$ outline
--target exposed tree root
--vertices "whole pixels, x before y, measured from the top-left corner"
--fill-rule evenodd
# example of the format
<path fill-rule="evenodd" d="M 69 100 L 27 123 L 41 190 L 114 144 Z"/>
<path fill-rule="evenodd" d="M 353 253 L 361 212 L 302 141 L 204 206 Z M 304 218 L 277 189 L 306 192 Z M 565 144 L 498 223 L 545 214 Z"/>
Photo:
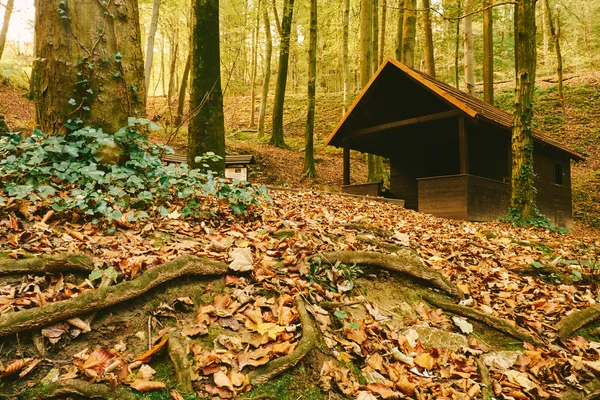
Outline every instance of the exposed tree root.
<path fill-rule="evenodd" d="M 441 300 L 433 296 L 423 293 L 422 298 L 429 303 L 436 307 L 448 312 L 466 317 L 481 322 L 494 329 L 509 335 L 517 339 L 540 346 L 545 346 L 544 342 L 521 329 L 514 326 L 505 320 L 476 310 L 472 308 L 458 305 Z"/>
<path fill-rule="evenodd" d="M 257 385 L 265 383 L 269 381 L 278 375 L 288 370 L 298 364 L 314 347 L 316 343 L 318 331 L 312 319 L 306 309 L 304 302 L 298 297 L 296 300 L 296 304 L 299 314 L 302 327 L 302 336 L 296 348 L 292 353 L 274 360 L 265 365 L 260 367 L 248 374 L 249 381 L 253 385 Z"/>
<path fill-rule="evenodd" d="M 558 335 L 561 339 L 565 339 L 571 336 L 574 332 L 588 324 L 600 319 L 600 304 L 595 304 L 591 306 L 571 313 L 562 318 L 557 325 Z"/>
<path fill-rule="evenodd" d="M 109 386 L 101 384 L 95 384 L 80 380 L 73 379 L 52 383 L 44 387 L 41 393 L 42 398 L 48 399 L 72 395 L 81 396 L 85 398 L 95 399 L 118 400 L 134 400 L 135 396 L 128 390 L 121 388 L 110 388 Z"/>
<path fill-rule="evenodd" d="M 56 322 L 112 306 L 137 297 L 147 292 L 153 288 L 161 284 L 185 275 L 194 275 L 205 276 L 226 274 L 228 268 L 227 264 L 193 256 L 185 256 L 145 272 L 136 279 L 105 288 L 88 291 L 70 299 L 49 304 L 39 307 L 5 315 L 0 320 L 0 337 L 36 328 L 44 327 Z"/>
<path fill-rule="evenodd" d="M 477 364 L 482 383 L 483 388 L 482 389 L 482 397 L 484 400 L 488 400 L 492 399 L 493 395 L 492 388 L 492 382 L 489 371 L 482 357 L 477 357 Z"/>
<path fill-rule="evenodd" d="M 539 268 L 537 268 L 532 265 L 523 266 L 508 268 L 509 271 L 520 275 L 531 276 L 537 276 L 540 274 L 544 274 L 550 276 L 554 276 L 563 283 L 568 284 L 573 284 L 573 280 L 570 275 L 566 274 L 562 272 L 557 268 L 553 266 L 549 265 L 545 265 Z"/>
<path fill-rule="evenodd" d="M 583 390 L 575 389 L 574 388 L 567 391 L 562 394 L 561 399 L 566 400 L 596 400 L 600 399 L 600 380 L 594 380 L 589 383 L 583 386 Z"/>
<path fill-rule="evenodd" d="M 40 274 L 71 271 L 86 272 L 92 272 L 94 268 L 94 263 L 93 259 L 85 255 L 77 254 L 58 254 L 54 255 L 19 259 L 18 260 L 8 259 L 4 259 L 0 260 L 0 275 L 37 273 Z"/>
<path fill-rule="evenodd" d="M 461 290 L 440 273 L 424 265 L 420 259 L 412 252 L 408 250 L 404 250 L 392 255 L 374 252 L 355 252 L 345 251 L 326 253 L 314 256 L 309 259 L 321 258 L 325 261 L 334 264 L 338 261 L 347 264 L 354 264 L 365 265 L 382 268 L 391 271 L 410 276 L 427 282 L 433 286 L 455 297 L 463 298 L 464 296 Z"/>
<path fill-rule="evenodd" d="M 168 340 L 168 353 L 170 358 L 174 365 L 175 371 L 175 376 L 181 390 L 187 393 L 192 393 L 194 392 L 192 384 L 192 373 L 191 366 L 185 349 L 178 336 L 171 336 Z"/>

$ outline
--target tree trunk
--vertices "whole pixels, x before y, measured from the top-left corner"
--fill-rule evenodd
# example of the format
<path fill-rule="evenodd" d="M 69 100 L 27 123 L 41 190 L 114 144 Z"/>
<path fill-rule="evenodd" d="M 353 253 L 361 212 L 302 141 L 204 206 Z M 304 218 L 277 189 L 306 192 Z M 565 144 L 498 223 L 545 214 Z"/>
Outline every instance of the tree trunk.
<path fill-rule="evenodd" d="M 145 73 L 145 82 L 146 88 L 150 88 L 150 80 L 152 72 L 154 49 L 154 45 L 156 33 L 158 25 L 159 12 L 160 8 L 161 0 L 154 0 L 152 16 L 148 37 L 146 50 Z"/>
<path fill-rule="evenodd" d="M 350 0 L 343 0 L 343 41 L 342 45 L 343 67 L 343 112 L 345 115 L 350 106 L 350 76 L 349 53 L 349 20 L 350 4 Z"/>
<path fill-rule="evenodd" d="M 190 110 L 191 114 L 188 143 L 188 163 L 194 167 L 200 166 L 194 159 L 208 152 L 212 152 L 221 157 L 220 161 L 211 164 L 211 168 L 219 174 L 223 174 L 225 165 L 225 137 L 223 107 L 223 100 L 221 84 L 220 61 L 219 0 L 194 0 L 193 7 L 194 15 L 192 33 L 192 57 Z"/>
<path fill-rule="evenodd" d="M 276 0 L 272 0 L 272 5 L 273 9 L 274 17 L 276 28 L 280 37 L 280 39 L 283 35 L 282 30 L 282 26 L 279 18 L 277 9 Z"/>
<path fill-rule="evenodd" d="M 371 73 L 374 74 L 378 70 L 379 64 L 379 49 L 378 45 L 379 35 L 379 24 L 378 17 L 379 19 L 378 4 L 378 0 L 372 0 L 372 35 L 371 39 L 372 45 L 372 56 L 371 60 L 372 62 Z"/>
<path fill-rule="evenodd" d="M 371 0 L 361 0 L 360 19 L 360 76 L 361 88 L 364 88 L 368 83 L 371 77 L 372 57 L 372 13 Z"/>
<path fill-rule="evenodd" d="M 4 19 L 1 31 L 0 32 L 0 60 L 1 60 L 5 46 L 7 35 L 8 30 L 13 9 L 14 9 L 14 0 L 8 0 L 8 1 L 5 7 Z"/>
<path fill-rule="evenodd" d="M 314 132 L 315 110 L 316 81 L 317 45 L 317 0 L 310 0 L 310 31 L 308 61 L 308 107 L 305 137 L 305 153 L 303 171 L 303 175 L 308 178 L 313 178 L 317 177 L 314 156 Z"/>
<path fill-rule="evenodd" d="M 166 41 L 165 36 L 166 35 L 162 34 L 162 41 L 161 62 L 161 73 L 162 93 L 162 97 L 166 97 L 167 93 L 166 84 L 166 70 L 165 66 L 166 64 L 165 60 L 166 48 Z"/>
<path fill-rule="evenodd" d="M 187 55 L 186 62 L 184 72 L 182 79 L 179 95 L 177 115 L 175 121 L 175 126 L 181 126 L 182 123 L 185 104 L 185 101 L 188 83 L 191 67 L 191 54 L 192 52 L 190 48 Z"/>
<path fill-rule="evenodd" d="M 425 54 L 425 66 L 427 73 L 431 76 L 435 78 L 436 77 L 435 66 L 434 47 L 432 26 L 430 6 L 430 0 L 422 0 L 422 7 L 424 10 L 423 19 L 423 23 L 425 38 L 425 44 L 424 48 Z"/>
<path fill-rule="evenodd" d="M 474 48 L 472 26 L 472 16 L 467 16 L 463 18 L 464 42 L 464 63 L 465 81 L 468 94 L 474 95 L 475 93 L 474 53 Z M 464 10 L 467 14 L 471 12 L 472 0 L 465 0 L 464 6 Z"/>
<path fill-rule="evenodd" d="M 398 61 L 402 62 L 402 57 L 403 35 L 403 31 L 405 12 L 403 7 L 404 5 L 404 0 L 399 0 L 400 6 L 398 12 L 397 28 L 396 35 L 396 43 L 395 56 Z"/>
<path fill-rule="evenodd" d="M 556 26 L 555 25 L 550 5 L 548 0 L 544 0 L 544 2 L 547 14 L 547 19 L 551 34 L 555 45 L 555 49 L 557 61 L 558 94 L 561 107 L 564 107 L 563 75 L 563 65 L 560 42 L 560 30 L 559 9 L 557 8 Z"/>
<path fill-rule="evenodd" d="M 52 1 L 36 0 L 35 44 L 38 56 L 34 62 L 36 110 L 37 121 L 41 129 L 48 133 L 55 133 L 88 125 L 113 133 L 128 123 L 128 117 L 145 114 L 145 95 L 144 62 L 141 47 L 138 1 L 103 4 L 94 0 L 82 0 L 70 2 L 61 2 L 57 12 L 57 3 Z"/>
<path fill-rule="evenodd" d="M 489 104 L 494 105 L 494 51 L 493 28 L 492 8 L 488 8 L 483 11 L 483 81 L 484 101 Z M 491 6 L 493 2 L 490 0 L 484 0 L 484 8 Z"/>
<path fill-rule="evenodd" d="M 254 127 L 256 124 L 255 118 L 256 88 L 257 64 L 258 56 L 258 35 L 260 28 L 260 16 L 261 0 L 259 0 L 256 9 L 256 20 L 255 29 L 253 37 L 252 61 L 251 82 L 251 114 L 250 127 Z"/>
<path fill-rule="evenodd" d="M 416 33 L 416 0 L 405 0 L 404 3 L 405 8 L 404 13 L 403 38 L 402 55 L 402 62 L 409 67 L 414 67 L 414 61 L 415 57 L 414 53 L 415 49 Z"/>
<path fill-rule="evenodd" d="M 533 152 L 534 148 L 532 127 L 533 109 L 533 97 L 535 85 L 536 67 L 536 37 L 535 0 L 518 0 L 515 9 L 515 52 L 516 86 L 515 109 L 513 119 L 512 142 L 512 163 L 511 186 L 512 191 L 511 208 L 511 215 L 518 221 L 529 221 L 538 216 L 536 204 L 534 182 Z"/>
<path fill-rule="evenodd" d="M 549 47 L 549 40 L 548 23 L 547 16 L 548 12 L 547 7 L 547 2 L 544 0 L 541 1 L 542 21 L 543 43 L 543 59 L 544 67 L 548 67 Z"/>
<path fill-rule="evenodd" d="M 382 0 L 381 11 L 381 32 L 380 36 L 379 55 L 379 60 L 378 64 L 381 65 L 385 57 L 386 34 L 387 16 L 387 0 Z"/>
<path fill-rule="evenodd" d="M 169 77 L 169 84 L 167 97 L 168 117 L 168 122 L 169 124 L 173 122 L 173 114 L 172 109 L 173 103 L 173 99 L 176 95 L 177 79 L 176 81 L 177 63 L 179 50 L 178 29 L 173 33 L 173 37 L 171 41 L 171 54 L 170 61 L 171 61 Z"/>
<path fill-rule="evenodd" d="M 282 148 L 288 148 L 284 141 L 283 128 L 283 116 L 288 67 L 290 51 L 290 37 L 293 14 L 294 0 L 285 0 L 283 13 L 282 26 L 282 34 L 280 46 L 279 67 L 275 91 L 272 135 L 270 141 L 271 145 Z"/>
<path fill-rule="evenodd" d="M 272 41 L 271 26 L 269 18 L 267 5 L 265 5 L 263 12 L 263 19 L 265 31 L 266 50 L 265 57 L 265 65 L 260 112 L 259 117 L 259 122 L 258 137 L 264 138 L 265 120 L 271 73 L 272 51 Z"/>
<path fill-rule="evenodd" d="M 458 90 L 460 87 L 460 83 L 459 60 L 460 36 L 460 19 L 456 19 L 456 24 L 455 49 L 454 65 L 455 69 L 455 85 Z M 461 0 L 457 0 L 457 10 L 458 8 L 457 14 L 459 17 L 462 13 L 462 7 Z"/>

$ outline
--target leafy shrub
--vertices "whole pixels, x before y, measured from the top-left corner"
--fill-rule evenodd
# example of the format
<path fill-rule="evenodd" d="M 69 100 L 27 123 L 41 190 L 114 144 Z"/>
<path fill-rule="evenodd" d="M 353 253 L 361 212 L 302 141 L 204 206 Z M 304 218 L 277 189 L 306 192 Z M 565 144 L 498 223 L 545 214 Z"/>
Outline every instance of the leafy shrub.
<path fill-rule="evenodd" d="M 24 139 L 18 134 L 4 134 L 0 136 L 0 205 L 7 201 L 5 197 L 40 202 L 58 212 L 70 210 L 82 213 L 87 216 L 112 220 L 125 219 L 130 222 L 156 215 L 199 216 L 210 211 L 203 207 L 202 198 L 211 197 L 228 202 L 235 214 L 246 214 L 249 206 L 257 204 L 260 198 L 268 199 L 266 187 L 255 188 L 246 182 L 230 182 L 218 177 L 210 170 L 190 170 L 186 164 L 176 165 L 163 165 L 160 155 L 174 153 L 170 147 L 153 144 L 147 138 L 148 131 L 153 128 L 149 121 L 130 117 L 128 126 L 112 134 L 88 127 L 62 135 L 50 136 L 36 129 L 29 138 Z M 213 160 L 218 156 L 209 153 L 197 162 Z"/>

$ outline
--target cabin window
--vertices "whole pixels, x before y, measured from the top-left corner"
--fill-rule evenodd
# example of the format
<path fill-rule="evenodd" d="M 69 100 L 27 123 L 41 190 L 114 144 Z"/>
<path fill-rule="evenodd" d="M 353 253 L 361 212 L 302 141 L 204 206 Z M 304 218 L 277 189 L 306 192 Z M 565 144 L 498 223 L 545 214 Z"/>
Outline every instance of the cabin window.
<path fill-rule="evenodd" d="M 561 187 L 564 183 L 564 177 L 563 166 L 560 162 L 555 162 L 554 165 L 554 180 L 556 185 L 561 185 Z"/>

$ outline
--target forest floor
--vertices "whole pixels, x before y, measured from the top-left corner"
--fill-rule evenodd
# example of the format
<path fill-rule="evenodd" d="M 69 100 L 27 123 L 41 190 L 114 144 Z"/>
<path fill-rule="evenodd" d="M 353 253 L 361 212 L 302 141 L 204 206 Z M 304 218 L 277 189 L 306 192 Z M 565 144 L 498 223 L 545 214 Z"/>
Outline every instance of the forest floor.
<path fill-rule="evenodd" d="M 319 97 L 323 110 L 317 127 L 317 166 L 323 177 L 314 183 L 301 180 L 304 103 L 302 96 L 289 96 L 287 142 L 293 150 L 274 150 L 247 131 L 249 114 L 242 97 L 227 102 L 228 147 L 232 152 L 256 154 L 259 164 L 251 176 L 257 181 L 280 186 L 320 189 L 316 191 L 275 190 L 245 218 L 235 217 L 220 203 L 210 204 L 215 215 L 197 219 L 183 219 L 175 213 L 138 224 L 95 225 L 75 218 L 46 219 L 15 206 L 0 209 L 0 266 L 0 398 L 25 399 L 98 396 L 116 399 L 193 399 L 196 392 L 201 398 L 340 399 L 416 398 L 421 399 L 580 399 L 596 397 L 600 390 L 600 298 L 599 294 L 600 240 L 596 231 L 578 223 L 573 235 L 548 230 L 516 228 L 505 222 L 476 223 L 440 219 L 388 204 L 323 193 L 340 187 L 341 158 L 338 150 L 323 148 L 322 142 L 341 118 L 336 95 Z M 569 145 L 589 157 L 575 172 L 581 221 L 593 224 L 598 207 L 592 185 L 598 183 L 598 89 L 589 77 L 584 83 L 568 81 L 566 117 L 558 117 L 552 85 L 537 92 L 540 124 L 558 137 L 563 127 Z M 0 110 L 13 128 L 30 130 L 32 107 L 11 89 L 0 89 Z M 499 91 L 498 102 L 510 103 L 509 89 Z M 185 149 L 185 140 L 179 138 L 172 143 L 179 152 Z M 58 256 L 65 253 L 86 255 L 74 260 Z M 153 283 L 173 277 L 156 288 Z"/>

